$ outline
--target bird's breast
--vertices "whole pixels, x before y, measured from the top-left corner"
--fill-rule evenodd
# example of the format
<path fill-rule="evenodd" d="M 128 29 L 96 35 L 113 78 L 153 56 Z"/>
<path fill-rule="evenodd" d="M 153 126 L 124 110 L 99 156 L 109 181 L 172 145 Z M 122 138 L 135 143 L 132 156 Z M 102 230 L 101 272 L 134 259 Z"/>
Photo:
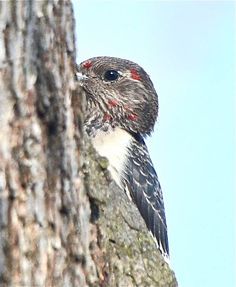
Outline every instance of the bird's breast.
<path fill-rule="evenodd" d="M 122 179 L 122 175 L 124 171 L 127 160 L 128 154 L 128 148 L 131 142 L 132 137 L 129 133 L 124 130 L 120 128 L 116 128 L 111 131 L 107 132 L 99 131 L 96 135 L 92 140 L 92 144 L 100 156 L 106 157 L 109 161 L 109 165 L 108 170 L 110 171 L 111 175 L 117 184 L 123 189 Z"/>

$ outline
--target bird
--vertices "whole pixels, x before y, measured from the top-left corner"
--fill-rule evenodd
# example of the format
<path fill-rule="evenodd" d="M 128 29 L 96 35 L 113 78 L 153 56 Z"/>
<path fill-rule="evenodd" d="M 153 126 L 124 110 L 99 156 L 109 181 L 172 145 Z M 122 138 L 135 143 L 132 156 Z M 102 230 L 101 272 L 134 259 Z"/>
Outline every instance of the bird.
<path fill-rule="evenodd" d="M 155 170 L 146 145 L 145 140 L 152 132 L 158 116 L 159 107 L 157 94 L 153 84 L 149 76 L 142 67 L 132 61 L 114 57 L 101 56 L 88 59 L 77 65 L 76 74 L 78 81 L 85 92 L 86 100 L 84 127 L 85 132 L 91 140 L 94 147 L 100 156 L 107 158 L 109 163 L 108 169 L 117 185 L 122 189 L 137 207 L 148 229 L 155 240 L 157 247 L 165 259 L 169 260 L 169 249 L 166 218 L 162 190 L 157 174 Z"/>

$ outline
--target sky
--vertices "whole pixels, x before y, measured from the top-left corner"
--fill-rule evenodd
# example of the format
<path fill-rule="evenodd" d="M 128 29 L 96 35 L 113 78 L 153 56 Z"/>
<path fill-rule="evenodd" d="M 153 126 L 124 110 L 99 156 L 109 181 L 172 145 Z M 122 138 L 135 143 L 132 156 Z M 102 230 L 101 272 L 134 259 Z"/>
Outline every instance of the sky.
<path fill-rule="evenodd" d="M 76 23 L 77 55 L 78 63 L 90 57 L 103 55 L 120 57 L 134 61 L 141 65 L 151 77 L 159 97 L 159 118 L 153 135 L 147 142 L 153 162 L 163 189 L 168 227 L 171 261 L 171 267 L 175 272 L 180 287 L 209 287 L 236 286 L 235 237 L 235 195 L 236 185 L 235 176 L 236 172 L 235 135 L 235 86 L 234 82 L 236 74 L 236 1 L 152 1 L 112 0 L 108 1 L 96 0 L 73 0 Z"/>

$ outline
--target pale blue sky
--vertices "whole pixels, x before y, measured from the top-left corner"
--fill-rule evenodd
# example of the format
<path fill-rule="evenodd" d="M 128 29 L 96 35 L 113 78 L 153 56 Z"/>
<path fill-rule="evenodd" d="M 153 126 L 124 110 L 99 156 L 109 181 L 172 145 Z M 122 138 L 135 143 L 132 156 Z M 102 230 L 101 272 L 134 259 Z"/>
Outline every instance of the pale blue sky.
<path fill-rule="evenodd" d="M 234 211 L 235 201 L 235 132 L 235 85 L 234 85 L 236 53 L 235 36 L 235 27 L 236 21 L 235 2 L 219 1 L 122 1 L 74 0 L 76 23 L 78 62 L 90 57 L 104 55 L 126 58 L 137 62 L 149 73 L 159 95 L 160 115 L 154 134 L 148 142 L 149 149 L 163 189 L 168 223 L 171 258 L 171 265 L 176 274 L 180 287 L 223 287 L 236 287 L 235 276 L 236 269 L 235 260 L 235 215 Z"/>

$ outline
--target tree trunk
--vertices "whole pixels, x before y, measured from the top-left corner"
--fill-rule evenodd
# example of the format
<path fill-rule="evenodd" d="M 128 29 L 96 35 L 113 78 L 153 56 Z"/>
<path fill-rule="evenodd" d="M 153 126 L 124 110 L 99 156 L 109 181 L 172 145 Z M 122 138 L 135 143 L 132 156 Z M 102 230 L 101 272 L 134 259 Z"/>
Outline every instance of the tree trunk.
<path fill-rule="evenodd" d="M 177 286 L 174 275 L 160 255 L 137 210 L 122 191 L 112 182 L 106 168 L 108 164 L 105 159 L 99 158 L 91 147 L 88 139 L 84 138 L 82 131 L 84 98 L 75 78 L 75 60 L 74 21 L 72 7 L 70 1 L 0 1 L 0 152 L 0 286 L 117 286 L 121 287 L 132 286 Z"/>

